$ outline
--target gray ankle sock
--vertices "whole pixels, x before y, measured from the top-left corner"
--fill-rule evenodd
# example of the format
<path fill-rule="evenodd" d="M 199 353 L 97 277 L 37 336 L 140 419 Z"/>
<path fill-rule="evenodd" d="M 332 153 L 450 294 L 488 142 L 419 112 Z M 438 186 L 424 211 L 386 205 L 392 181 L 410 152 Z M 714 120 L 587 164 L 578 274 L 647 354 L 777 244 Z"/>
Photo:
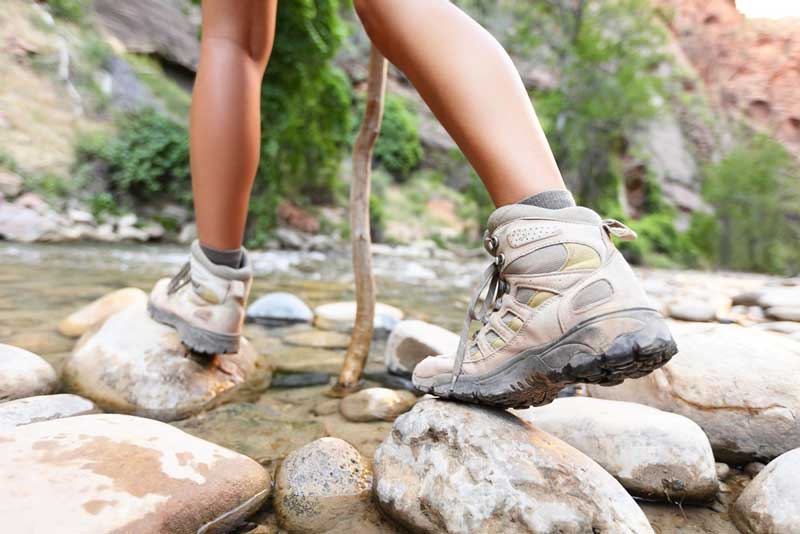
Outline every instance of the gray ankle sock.
<path fill-rule="evenodd" d="M 549 209 L 561 209 L 576 206 L 573 196 L 568 190 L 548 190 L 526 198 L 519 201 L 517 203 Z"/>
<path fill-rule="evenodd" d="M 201 250 L 210 261 L 216 265 L 225 266 L 237 269 L 241 266 L 243 255 L 243 249 L 241 248 L 229 250 L 222 250 L 213 248 L 200 244 Z"/>

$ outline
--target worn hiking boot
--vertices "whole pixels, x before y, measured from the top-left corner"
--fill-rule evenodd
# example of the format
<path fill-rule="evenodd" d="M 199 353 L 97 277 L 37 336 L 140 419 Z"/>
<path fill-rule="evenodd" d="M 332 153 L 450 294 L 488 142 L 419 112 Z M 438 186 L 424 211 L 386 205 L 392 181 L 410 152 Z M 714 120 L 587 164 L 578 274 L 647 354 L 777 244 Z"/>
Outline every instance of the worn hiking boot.
<path fill-rule="evenodd" d="M 157 282 L 150 295 L 148 310 L 153 319 L 176 329 L 182 342 L 193 351 L 207 354 L 238 353 L 240 336 L 245 314 L 245 308 L 252 281 L 252 269 L 246 250 L 243 256 L 242 266 L 237 269 L 214 264 L 204 255 L 198 241 L 193 241 L 190 260 L 173 279 L 163 279 Z"/>
<path fill-rule="evenodd" d="M 510 205 L 496 210 L 489 219 L 485 247 L 496 259 L 484 274 L 484 281 L 473 295 L 458 351 L 454 354 L 426 358 L 414 369 L 413 382 L 419 390 L 442 397 L 499 406 L 520 408 L 550 403 L 566 385 L 582 382 L 611 386 L 630 378 L 642 377 L 666 363 L 678 350 L 663 318 L 650 303 L 633 271 L 611 241 L 611 235 L 624 239 L 635 239 L 635 233 L 617 221 L 603 220 L 593 211 L 580 207 L 552 210 L 524 205 Z M 470 338 L 469 331 L 473 319 L 482 322 L 480 329 Z M 486 296 L 479 310 L 479 298 L 484 292 Z"/>

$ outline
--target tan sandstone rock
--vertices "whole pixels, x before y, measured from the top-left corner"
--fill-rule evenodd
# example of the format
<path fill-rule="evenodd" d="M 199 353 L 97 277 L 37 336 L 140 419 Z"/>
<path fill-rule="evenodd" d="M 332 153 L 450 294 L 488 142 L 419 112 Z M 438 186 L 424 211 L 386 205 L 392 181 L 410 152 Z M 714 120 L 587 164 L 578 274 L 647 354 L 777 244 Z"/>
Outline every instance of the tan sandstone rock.
<path fill-rule="evenodd" d="M 68 337 L 79 337 L 95 325 L 105 320 L 115 313 L 133 304 L 147 301 L 147 294 L 139 288 L 125 288 L 110 293 L 100 298 L 71 314 L 60 322 L 58 326 L 59 332 Z"/>
<path fill-rule="evenodd" d="M 9 489 L 0 501 L 0 515 L 3 519 L 3 529 L 9 532 L 107 532 L 193 534 L 200 532 L 227 532 L 260 507 L 269 493 L 270 479 L 265 470 L 251 459 L 191 436 L 166 424 L 131 416 L 102 414 L 80 416 L 31 424 L 14 429 L 13 434 L 0 433 L 0 480 L 9 481 Z"/>
<path fill-rule="evenodd" d="M 262 390 L 268 387 L 271 374 L 270 369 L 254 350 L 246 339 L 242 339 L 241 350 L 236 354 L 210 356 L 193 354 L 184 347 L 175 330 L 150 319 L 144 301 L 128 307 L 112 316 L 96 331 L 87 332 L 64 365 L 63 380 L 68 390 L 92 400 L 104 410 L 139 415 L 167 421 L 180 419 L 214 407 L 231 397 L 243 388 Z"/>
<path fill-rule="evenodd" d="M 671 327 L 680 352 L 664 367 L 645 377 L 612 387 L 587 386 L 591 397 L 636 402 L 682 415 L 696 422 L 706 433 L 718 460 L 736 463 L 757 459 L 771 459 L 800 445 L 800 381 L 800 344 L 780 334 L 732 325 L 694 325 L 673 323 Z"/>
<path fill-rule="evenodd" d="M 10 345 L 0 344 L 0 402 L 8 401 L 33 396 L 50 394 L 58 388 L 58 378 L 52 366 L 39 356 L 27 351 Z"/>
<path fill-rule="evenodd" d="M 651 499 L 656 498 L 671 501 L 708 501 L 716 495 L 718 484 L 714 458 L 709 440 L 697 424 L 682 416 L 635 403 L 580 397 L 557 399 L 548 406 L 514 411 L 515 415 L 522 418 L 541 430 L 550 433 L 576 448 L 597 462 L 618 480 L 633 495 Z"/>

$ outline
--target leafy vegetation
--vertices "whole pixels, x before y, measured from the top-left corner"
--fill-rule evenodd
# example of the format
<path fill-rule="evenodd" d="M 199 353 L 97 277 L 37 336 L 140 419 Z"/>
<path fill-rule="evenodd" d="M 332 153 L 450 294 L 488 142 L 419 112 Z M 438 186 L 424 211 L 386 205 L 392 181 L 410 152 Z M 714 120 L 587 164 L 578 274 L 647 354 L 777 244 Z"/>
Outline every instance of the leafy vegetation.
<path fill-rule="evenodd" d="M 109 138 L 102 133 L 83 136 L 77 147 L 78 163 L 101 162 L 106 165 L 110 192 L 138 202 L 148 202 L 165 196 L 187 204 L 190 200 L 189 139 L 186 127 L 153 110 L 125 114 L 118 120 L 116 136 Z"/>
<path fill-rule="evenodd" d="M 46 2 L 55 16 L 77 23 L 82 23 L 85 19 L 88 7 L 86 0 L 46 0 Z"/>
<path fill-rule="evenodd" d="M 705 252 L 721 266 L 739 270 L 752 270 L 779 273 L 797 273 L 800 269 L 800 249 L 797 245 L 800 240 L 800 183 L 797 178 L 800 173 L 796 163 L 781 145 L 764 135 L 756 135 L 729 153 L 723 160 L 707 169 L 703 193 L 715 209 L 716 217 L 698 219 L 698 225 L 704 225 L 708 236 L 715 236 L 704 241 Z"/>
<path fill-rule="evenodd" d="M 380 136 L 376 144 L 374 154 L 376 162 L 381 165 L 399 181 L 405 181 L 419 165 L 423 156 L 423 151 L 418 132 L 418 119 L 407 107 L 402 98 L 391 94 L 387 94 L 383 119 Z"/>
<path fill-rule="evenodd" d="M 345 148 L 349 146 L 352 127 L 351 107 L 352 99 L 350 82 L 343 72 L 330 63 L 345 36 L 345 27 L 339 16 L 339 0 L 297 0 L 279 3 L 275 46 L 270 61 L 268 79 L 262 90 L 262 140 L 261 159 L 251 204 L 250 242 L 256 244 L 264 241 L 275 222 L 276 207 L 281 197 L 288 197 L 300 203 L 330 201 L 337 185 L 340 164 Z"/>

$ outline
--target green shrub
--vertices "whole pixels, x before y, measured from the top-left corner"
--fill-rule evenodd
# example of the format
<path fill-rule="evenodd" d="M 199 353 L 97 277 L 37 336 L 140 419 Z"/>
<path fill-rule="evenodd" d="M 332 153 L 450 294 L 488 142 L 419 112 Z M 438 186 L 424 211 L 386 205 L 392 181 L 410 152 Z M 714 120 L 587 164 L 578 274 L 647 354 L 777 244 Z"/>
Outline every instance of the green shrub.
<path fill-rule="evenodd" d="M 350 82 L 341 70 L 330 64 L 345 35 L 345 27 L 339 17 L 339 0 L 295 0 L 291 2 L 279 2 L 275 45 L 262 89 L 262 140 L 261 159 L 252 199 L 248 241 L 253 245 L 265 241 L 275 223 L 275 209 L 281 197 L 286 197 L 301 205 L 313 202 L 331 202 L 337 187 L 339 168 L 345 149 L 350 145 L 352 96 Z"/>
<path fill-rule="evenodd" d="M 405 181 L 419 165 L 423 156 L 423 151 L 419 136 L 416 116 L 408 110 L 403 99 L 395 95 L 388 94 L 386 99 L 381 132 L 375 147 L 374 156 L 377 163 L 381 165 L 399 181 Z"/>
<path fill-rule="evenodd" d="M 98 134 L 81 137 L 77 149 L 78 162 L 99 161 L 106 163 L 111 192 L 129 197 L 138 202 L 146 202 L 165 197 L 186 204 L 190 203 L 191 195 L 189 160 L 189 138 L 187 128 L 152 109 L 122 115 L 117 123 L 117 134 L 110 138 Z"/>
<path fill-rule="evenodd" d="M 46 0 L 54 16 L 60 17 L 73 22 L 80 23 L 84 21 L 86 16 L 88 6 L 86 0 Z"/>
<path fill-rule="evenodd" d="M 718 243 L 706 245 L 718 263 L 726 268 L 784 273 L 797 272 L 800 267 L 800 209 L 800 171 L 795 161 L 779 143 L 764 135 L 756 135 L 732 151 L 720 162 L 707 168 L 703 192 L 705 197 L 716 210 Z"/>

